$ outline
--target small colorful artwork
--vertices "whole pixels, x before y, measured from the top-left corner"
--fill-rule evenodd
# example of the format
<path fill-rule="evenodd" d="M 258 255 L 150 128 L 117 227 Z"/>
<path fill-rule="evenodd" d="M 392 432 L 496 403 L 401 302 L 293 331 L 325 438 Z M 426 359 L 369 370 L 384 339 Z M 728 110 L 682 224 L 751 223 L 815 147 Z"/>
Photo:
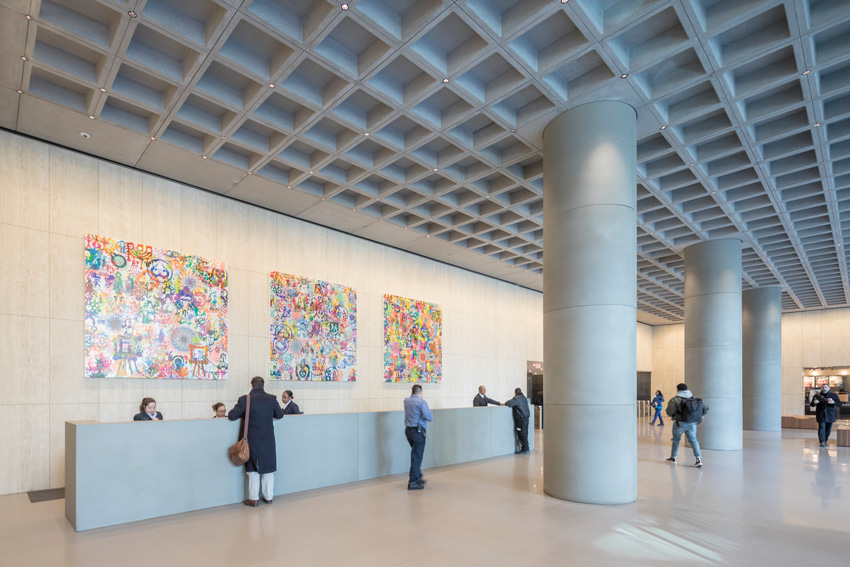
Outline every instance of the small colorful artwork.
<path fill-rule="evenodd" d="M 270 376 L 272 380 L 318 381 L 356 381 L 356 291 L 350 287 L 271 271 L 270 278 L 270 355 Z"/>
<path fill-rule="evenodd" d="M 154 247 L 88 234 L 86 238 L 85 303 L 85 371 L 87 377 L 119 377 L 214 380 L 227 378 L 227 273 L 225 264 Z"/>
<path fill-rule="evenodd" d="M 384 295 L 384 382 L 415 382 L 440 383 L 442 371 L 442 356 L 441 333 L 442 324 L 441 311 L 438 305 L 420 301 L 388 295 Z"/>

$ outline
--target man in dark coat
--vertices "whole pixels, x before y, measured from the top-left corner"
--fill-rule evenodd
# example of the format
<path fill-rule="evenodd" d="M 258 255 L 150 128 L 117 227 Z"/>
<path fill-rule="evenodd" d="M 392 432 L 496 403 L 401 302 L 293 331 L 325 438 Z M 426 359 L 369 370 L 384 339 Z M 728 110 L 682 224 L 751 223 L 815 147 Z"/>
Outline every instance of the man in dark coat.
<path fill-rule="evenodd" d="M 486 386 L 480 385 L 478 390 L 478 394 L 474 397 L 473 402 L 473 407 L 485 407 L 489 404 L 498 405 L 502 405 L 497 401 L 492 399 L 486 396 Z"/>
<path fill-rule="evenodd" d="M 828 439 L 831 432 L 832 425 L 836 420 L 837 413 L 842 404 L 837 394 L 830 392 L 829 384 L 824 384 L 820 393 L 816 394 L 810 403 L 811 407 L 815 408 L 816 415 L 816 419 L 818 423 L 818 437 L 820 446 L 824 447 L 828 446 Z"/>
<path fill-rule="evenodd" d="M 271 504 L 274 494 L 274 473 L 276 469 L 276 447 L 273 420 L 283 418 L 283 412 L 275 395 L 264 392 L 264 378 L 257 376 L 251 380 L 252 389 L 250 393 L 250 411 L 247 437 L 250 450 L 250 458 L 245 465 L 248 481 L 248 497 L 243 503 L 248 506 L 258 507 L 259 493 L 261 481 L 264 502 Z M 247 395 L 242 395 L 227 417 L 232 421 L 244 417 L 247 405 Z"/>
<path fill-rule="evenodd" d="M 530 412 L 527 398 L 523 394 L 520 388 L 516 388 L 514 397 L 506 402 L 505 405 L 512 408 L 514 422 L 521 448 L 515 453 L 520 454 L 529 454 L 528 431 Z"/>

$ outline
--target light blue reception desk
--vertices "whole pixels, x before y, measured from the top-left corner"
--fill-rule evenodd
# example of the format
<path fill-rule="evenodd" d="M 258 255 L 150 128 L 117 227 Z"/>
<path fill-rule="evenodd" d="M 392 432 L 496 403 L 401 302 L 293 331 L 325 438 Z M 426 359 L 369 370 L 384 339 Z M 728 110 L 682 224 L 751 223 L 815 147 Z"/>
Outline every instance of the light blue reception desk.
<path fill-rule="evenodd" d="M 233 466 L 226 457 L 227 448 L 238 439 L 239 422 L 220 419 L 113 423 L 86 421 L 66 421 L 66 517 L 76 530 L 80 531 L 242 502 L 245 497 L 245 468 Z M 276 496 L 291 493 L 407 472 L 410 464 L 410 449 L 404 434 L 403 411 L 286 416 L 275 422 L 278 464 L 275 482 Z M 504 407 L 434 409 L 434 421 L 429 427 L 423 469 L 512 454 L 516 448 L 511 409 Z M 534 424 L 529 423 L 530 442 L 533 449 Z"/>

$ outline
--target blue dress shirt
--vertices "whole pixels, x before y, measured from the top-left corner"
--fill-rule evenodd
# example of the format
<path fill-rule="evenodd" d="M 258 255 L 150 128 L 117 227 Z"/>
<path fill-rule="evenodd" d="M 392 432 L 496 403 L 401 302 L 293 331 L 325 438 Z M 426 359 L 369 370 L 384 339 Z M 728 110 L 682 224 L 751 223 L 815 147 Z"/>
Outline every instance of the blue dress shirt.
<path fill-rule="evenodd" d="M 417 395 L 413 395 L 404 400 L 405 422 L 405 427 L 415 427 L 420 426 L 425 430 L 427 427 L 427 422 L 431 422 L 433 418 L 427 403 L 423 398 Z"/>

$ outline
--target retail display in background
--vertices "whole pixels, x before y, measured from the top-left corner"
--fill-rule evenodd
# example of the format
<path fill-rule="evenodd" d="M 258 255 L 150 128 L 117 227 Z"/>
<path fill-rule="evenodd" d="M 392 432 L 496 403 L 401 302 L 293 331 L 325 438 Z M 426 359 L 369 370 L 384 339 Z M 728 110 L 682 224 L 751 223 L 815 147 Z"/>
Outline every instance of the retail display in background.
<path fill-rule="evenodd" d="M 270 273 L 270 376 L 272 380 L 319 381 L 356 381 L 356 292 L 352 287 L 275 272 Z"/>
<path fill-rule="evenodd" d="M 85 377 L 116 377 L 182 379 L 226 379 L 228 366 L 227 347 L 227 272 L 225 263 L 154 247 L 88 234 L 86 238 L 85 261 Z"/>
<path fill-rule="evenodd" d="M 383 295 L 384 315 L 384 382 L 411 382 L 440 383 L 442 375 L 442 315 L 439 305 L 390 295 Z"/>

